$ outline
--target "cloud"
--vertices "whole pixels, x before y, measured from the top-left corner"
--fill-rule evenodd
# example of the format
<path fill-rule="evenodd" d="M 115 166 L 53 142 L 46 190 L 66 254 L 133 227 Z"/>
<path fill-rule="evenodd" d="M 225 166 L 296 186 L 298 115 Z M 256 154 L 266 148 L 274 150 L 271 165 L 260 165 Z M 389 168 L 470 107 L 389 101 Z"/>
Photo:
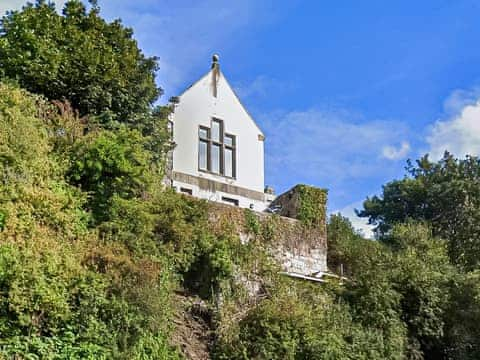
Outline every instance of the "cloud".
<path fill-rule="evenodd" d="M 400 147 L 398 148 L 389 145 L 384 147 L 382 151 L 382 154 L 384 158 L 391 160 L 397 160 L 405 158 L 407 156 L 411 149 L 410 145 L 407 141 L 403 141 Z"/>
<path fill-rule="evenodd" d="M 286 90 L 287 86 L 280 81 L 269 77 L 264 75 L 258 75 L 253 81 L 249 82 L 243 82 L 239 83 L 234 86 L 236 92 L 240 98 L 245 99 L 251 97 L 265 98 L 271 94 L 273 89 L 277 90 L 276 94 L 278 94 L 278 90 Z"/>
<path fill-rule="evenodd" d="M 313 109 L 305 111 L 299 111 L 261 116 L 256 117 L 262 120 L 267 138 L 266 148 L 267 154 L 266 161 L 269 165 L 270 173 L 276 183 L 290 177 L 285 174 L 295 174 L 296 180 L 300 181 L 320 184 L 339 190 L 340 182 L 349 182 L 376 176 L 380 173 L 386 173 L 391 165 L 383 156 L 383 149 L 390 144 L 395 143 L 399 137 L 407 138 L 409 134 L 408 127 L 404 123 L 396 121 L 367 121 L 356 114 L 340 110 L 324 110 Z"/>
<path fill-rule="evenodd" d="M 362 218 L 356 215 L 355 209 L 360 209 L 364 206 L 362 201 L 358 201 L 347 206 L 339 210 L 333 211 L 330 213 L 334 214 L 341 213 L 343 216 L 348 218 L 352 224 L 353 227 L 363 236 L 369 239 L 374 239 L 374 231 L 373 233 L 374 226 L 368 224 L 367 218 Z"/>
<path fill-rule="evenodd" d="M 258 24 L 268 18 L 270 11 L 265 10 L 266 5 L 253 0 L 249 0 L 234 2 L 227 2 L 220 0 L 210 0 L 192 1 L 176 4 L 160 0 L 117 0 L 113 2 L 101 1 L 102 13 L 109 18 L 121 17 L 125 24 L 135 29 L 135 35 L 146 54 L 160 56 L 159 63 L 158 82 L 166 91 L 166 99 L 170 95 L 178 95 L 188 81 L 198 79 L 202 68 L 206 72 L 210 68 L 211 54 L 220 52 L 220 61 L 222 65 L 222 52 L 230 46 L 234 46 L 236 39 L 245 30 L 251 30 Z"/>
<path fill-rule="evenodd" d="M 466 155 L 480 155 L 480 101 L 479 96 L 473 104 L 471 98 L 467 99 L 457 96 L 454 101 L 455 106 L 463 105 L 463 107 L 460 112 L 449 120 L 442 121 L 438 121 L 431 127 L 427 138 L 427 142 L 430 148 L 429 153 L 433 159 L 438 159 L 442 157 L 444 152 L 448 151 L 458 157 L 463 157 Z"/>
<path fill-rule="evenodd" d="M 475 104 L 480 98 L 480 87 L 469 89 L 470 90 L 458 89 L 454 90 L 447 98 L 444 102 L 444 110 L 446 115 L 451 117 L 459 114 L 466 106 Z"/>
<path fill-rule="evenodd" d="M 21 8 L 27 2 L 24 0 L 5 0 L 0 3 L 0 15 L 4 15 L 8 10 L 17 10 Z"/>
<path fill-rule="evenodd" d="M 14 10 L 18 10 L 22 8 L 27 2 L 27 0 L 2 0 L 0 3 L 0 16 L 2 16 L 7 12 L 5 11 Z M 51 1 L 56 4 L 57 9 L 61 9 L 66 1 L 66 0 L 57 1 L 59 0 L 55 1 Z"/>

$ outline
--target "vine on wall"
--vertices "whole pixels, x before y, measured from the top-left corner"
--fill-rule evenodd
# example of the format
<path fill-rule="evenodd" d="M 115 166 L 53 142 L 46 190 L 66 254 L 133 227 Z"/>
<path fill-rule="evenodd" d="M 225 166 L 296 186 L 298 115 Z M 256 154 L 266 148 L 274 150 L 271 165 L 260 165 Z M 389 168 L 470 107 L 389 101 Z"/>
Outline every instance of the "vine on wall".
<path fill-rule="evenodd" d="M 299 195 L 298 219 L 307 226 L 312 227 L 324 227 L 326 222 L 326 212 L 327 190 L 305 185 L 297 185 L 296 189 Z"/>

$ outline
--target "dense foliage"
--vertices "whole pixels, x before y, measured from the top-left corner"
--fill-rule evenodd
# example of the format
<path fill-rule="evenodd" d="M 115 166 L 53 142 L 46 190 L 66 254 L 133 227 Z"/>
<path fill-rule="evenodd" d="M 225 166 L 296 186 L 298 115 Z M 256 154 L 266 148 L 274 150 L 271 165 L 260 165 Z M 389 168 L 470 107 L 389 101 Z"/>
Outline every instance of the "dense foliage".
<path fill-rule="evenodd" d="M 368 217 L 370 223 L 377 226 L 377 237 L 386 247 L 395 251 L 404 247 L 404 243 L 398 238 L 396 229 L 406 223 L 420 222 L 429 228 L 435 240 L 430 246 L 433 250 L 437 247 L 436 252 L 424 257 L 416 271 L 424 276 L 430 267 L 438 265 L 440 250 L 448 257 L 448 266 L 437 270 L 436 277 L 429 281 L 431 285 L 438 287 L 435 291 L 438 302 L 439 316 L 437 320 L 429 325 L 430 330 L 416 331 L 416 338 L 425 357 L 431 358 L 475 359 L 480 357 L 478 335 L 478 300 L 477 287 L 474 282 L 478 277 L 480 253 L 480 162 L 477 157 L 468 156 L 464 159 L 456 159 L 452 154 L 446 153 L 439 162 L 431 162 L 426 155 L 414 164 L 409 162 L 405 179 L 393 181 L 384 185 L 382 195 L 369 198 L 364 202 L 364 208 L 359 212 L 360 216 Z M 417 294 L 434 289 L 419 284 L 410 290 Z M 421 315 L 420 308 L 408 306 L 410 310 L 414 310 L 417 317 Z M 405 289 L 409 283 L 402 285 L 401 289 Z M 433 309 L 429 309 L 429 313 L 434 313 Z M 402 260 L 409 259 L 405 255 Z"/>
<path fill-rule="evenodd" d="M 449 337 L 459 333 L 451 328 L 452 323 L 458 324 L 458 319 L 452 320 L 452 308 L 456 306 L 450 295 L 456 292 L 451 285 L 460 278 L 450 264 L 445 243 L 434 237 L 427 225 L 411 223 L 394 226 L 391 235 L 397 245 L 395 249 L 382 243 L 364 239 L 355 232 L 348 220 L 338 215 L 333 215 L 328 223 L 329 251 L 330 265 L 343 264 L 348 278 L 343 280 L 343 285 L 332 283 L 321 287 L 285 279 L 278 279 L 269 298 L 253 309 L 237 324 L 232 326 L 220 343 L 216 355 L 219 359 L 254 359 L 413 359 L 466 358 L 475 358 L 475 354 L 466 349 L 475 344 L 474 336 L 476 332 L 471 333 L 468 341 L 460 340 L 459 336 L 454 340 Z M 470 330 L 462 329 L 465 335 Z"/>
<path fill-rule="evenodd" d="M 401 180 L 392 181 L 384 186 L 382 195 L 369 198 L 364 202 L 364 209 L 358 214 L 369 218 L 370 223 L 376 225 L 380 237 L 387 235 L 394 224 L 404 222 L 410 219 L 430 222 L 435 234 L 447 240 L 451 261 L 468 270 L 477 268 L 480 263 L 480 160 L 476 157 L 468 156 L 464 159 L 455 159 L 453 155 L 448 153 L 438 162 L 431 162 L 426 155 L 414 164 L 409 163 L 407 168 L 408 176 Z"/>
<path fill-rule="evenodd" d="M 0 123 L 1 153 L 0 164 L 2 179 L 0 185 L 1 211 L 4 215 L 0 243 L 0 353 L 35 358 L 131 358 L 143 353 L 136 348 L 142 344 L 144 351 L 158 351 L 157 357 L 172 353 L 167 342 L 169 310 L 168 304 L 173 283 L 170 263 L 166 257 L 136 255 L 120 242 L 99 241 L 97 231 L 90 226 L 89 196 L 66 181 L 70 161 L 64 158 L 68 140 L 75 131 L 67 125 L 75 118 L 74 114 L 63 114 L 40 97 L 33 96 L 13 86 L 0 84 Z M 61 123 L 65 124 L 62 132 L 54 131 Z M 70 153 L 77 154 L 74 145 Z"/>
<path fill-rule="evenodd" d="M 327 192 L 326 190 L 306 185 L 297 185 L 296 188 L 299 195 L 299 204 L 298 219 L 307 225 L 313 227 L 324 227 L 326 220 L 326 212 Z"/>
<path fill-rule="evenodd" d="M 149 110 L 150 106 L 157 98 L 161 91 L 155 86 L 154 75 L 157 66 L 156 58 L 148 58 L 138 49 L 136 41 L 132 38 L 132 30 L 124 27 L 119 20 L 108 23 L 99 16 L 99 8 L 94 4 L 88 12 L 80 0 L 68 1 L 65 6 L 62 15 L 57 13 L 54 5 L 44 0 L 37 0 L 35 4 L 26 5 L 22 11 L 11 12 L 0 21 L 0 73 L 9 78 L 17 80 L 21 86 L 32 92 L 45 95 L 48 99 L 67 100 L 83 115 L 102 115 L 102 122 L 111 119 L 123 121 L 131 120 Z"/>
<path fill-rule="evenodd" d="M 150 108 L 158 93 L 154 83 L 155 60 L 143 57 L 130 32 L 117 21 L 109 24 L 101 18 L 96 3 L 88 13 L 80 1 L 70 0 L 61 16 L 42 0 L 2 19 L 0 38 L 0 196 L 0 358 L 51 359 L 182 359 L 182 350 L 172 345 L 184 308 L 178 296 L 190 296 L 205 305 L 196 314 L 205 318 L 212 333 L 208 347 L 214 359 L 480 359 L 479 212 L 479 159 L 470 156 L 460 161 L 447 154 L 439 163 L 421 158 L 406 178 L 386 184 L 382 195 L 367 199 L 360 214 L 378 226 L 378 241 L 364 239 L 342 215 L 332 215 L 328 222 L 328 265 L 339 277 L 321 285 L 282 277 L 269 249 L 286 229 L 275 215 L 260 217 L 250 210 L 238 212 L 245 237 L 240 240 L 232 212 L 211 221 L 213 205 L 174 193 L 162 186 L 164 161 L 171 144 L 166 120 L 170 108 Z M 324 226 L 326 191 L 300 185 L 300 223 L 303 241 Z"/>

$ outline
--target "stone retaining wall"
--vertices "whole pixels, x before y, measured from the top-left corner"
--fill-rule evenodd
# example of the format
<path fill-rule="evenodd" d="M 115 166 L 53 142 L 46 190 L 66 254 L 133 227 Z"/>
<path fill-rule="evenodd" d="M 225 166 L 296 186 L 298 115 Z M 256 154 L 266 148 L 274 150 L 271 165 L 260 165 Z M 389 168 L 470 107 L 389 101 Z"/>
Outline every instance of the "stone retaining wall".
<path fill-rule="evenodd" d="M 259 213 L 244 209 L 212 202 L 209 207 L 209 220 L 213 229 L 221 230 L 227 227 L 239 236 L 243 243 L 256 239 L 263 242 L 281 266 L 282 271 L 307 276 L 314 276 L 327 271 L 327 253 L 326 226 L 312 227 L 306 226 L 298 220 L 267 213 Z"/>

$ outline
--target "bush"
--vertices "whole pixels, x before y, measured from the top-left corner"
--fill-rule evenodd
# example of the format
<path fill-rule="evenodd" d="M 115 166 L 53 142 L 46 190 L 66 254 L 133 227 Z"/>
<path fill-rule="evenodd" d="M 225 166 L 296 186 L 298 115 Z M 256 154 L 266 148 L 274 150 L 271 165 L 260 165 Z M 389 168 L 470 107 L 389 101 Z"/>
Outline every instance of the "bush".
<path fill-rule="evenodd" d="M 110 209 L 114 197 L 125 199 L 131 199 L 140 196 L 147 191 L 151 182 L 149 169 L 151 154 L 144 149 L 143 136 L 137 131 L 122 127 L 117 131 L 101 131 L 97 133 L 91 133 L 76 144 L 69 175 L 71 182 L 90 194 L 89 207 L 98 223 L 111 218 Z"/>
<path fill-rule="evenodd" d="M 220 338 L 216 348 L 214 358 L 219 359 L 383 359 L 403 359 L 403 337 L 396 343 L 385 338 L 381 331 L 373 327 L 363 327 L 352 319 L 349 307 L 343 303 L 335 304 L 334 300 L 328 293 L 317 285 L 311 286 L 290 281 L 278 285 L 277 290 L 271 298 L 262 302 L 251 310 L 240 322 Z"/>
<path fill-rule="evenodd" d="M 0 187 L 1 210 L 0 259 L 0 357 L 45 358 L 67 359 L 74 358 L 108 359 L 113 358 L 131 358 L 131 354 L 141 354 L 143 359 L 171 356 L 176 359 L 176 351 L 167 345 L 170 329 L 168 325 L 171 314 L 170 296 L 175 282 L 170 263 L 160 252 L 146 253 L 126 248 L 123 243 L 112 242 L 96 229 L 88 228 L 91 223 L 86 194 L 66 182 L 65 170 L 69 154 L 78 154 L 74 150 L 90 148 L 81 146 L 89 143 L 94 134 L 84 137 L 77 123 L 79 119 L 68 112 L 59 112 L 39 98 L 13 86 L 0 83 L 0 132 L 2 154 L 0 166 L 4 173 Z M 83 167 L 84 174 L 92 175 L 94 179 L 84 179 L 96 196 L 105 194 L 100 184 L 107 182 L 105 171 L 114 170 L 121 173 L 110 202 L 118 204 L 105 212 L 118 224 L 121 217 L 124 231 L 140 234 L 146 241 L 151 240 L 151 233 L 136 230 L 136 226 L 147 222 L 143 217 L 138 217 L 134 207 L 150 210 L 141 200 L 142 176 L 135 166 L 143 166 L 141 155 L 122 153 L 122 141 L 143 139 L 136 131 L 121 130 L 117 135 L 107 132 L 97 136 L 102 140 L 97 143 L 103 171 L 94 174 L 95 165 Z M 142 343 L 147 347 L 144 353 L 138 351 Z M 136 206 L 123 207 L 129 201 Z M 103 147 L 110 139 L 114 144 Z M 36 146 L 36 152 L 31 152 L 31 146 Z M 143 151 L 139 144 L 134 150 Z"/>

